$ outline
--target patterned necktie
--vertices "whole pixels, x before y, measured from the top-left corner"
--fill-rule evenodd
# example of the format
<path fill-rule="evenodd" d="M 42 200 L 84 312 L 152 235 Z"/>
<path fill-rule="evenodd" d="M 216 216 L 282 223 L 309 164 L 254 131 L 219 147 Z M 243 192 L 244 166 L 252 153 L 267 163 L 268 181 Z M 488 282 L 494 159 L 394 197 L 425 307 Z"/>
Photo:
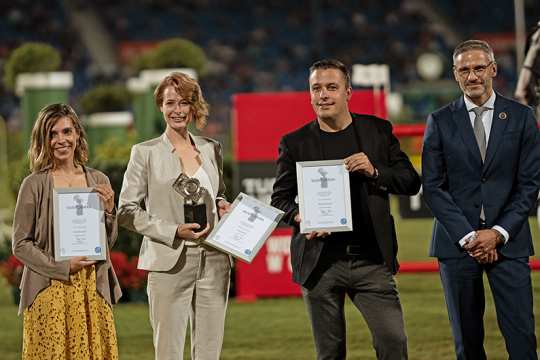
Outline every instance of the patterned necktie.
<path fill-rule="evenodd" d="M 489 109 L 486 107 L 476 107 L 471 110 L 475 113 L 474 123 L 473 127 L 476 140 L 479 147 L 482 160 L 483 161 L 485 160 L 486 150 L 487 146 L 486 141 L 485 129 L 482 120 L 482 114 Z"/>

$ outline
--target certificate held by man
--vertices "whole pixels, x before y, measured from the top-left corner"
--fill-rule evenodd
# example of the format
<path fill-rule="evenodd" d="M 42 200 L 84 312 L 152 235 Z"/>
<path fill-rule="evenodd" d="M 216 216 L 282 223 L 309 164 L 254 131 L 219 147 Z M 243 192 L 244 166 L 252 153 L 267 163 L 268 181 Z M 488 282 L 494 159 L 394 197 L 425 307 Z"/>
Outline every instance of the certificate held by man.
<path fill-rule="evenodd" d="M 300 233 L 309 233 L 315 231 L 336 232 L 353 231 L 349 176 L 343 160 L 325 160 L 323 161 L 305 161 L 296 163 L 298 191 L 299 211 L 301 220 L 300 225 Z"/>
<path fill-rule="evenodd" d="M 104 211 L 98 193 L 91 188 L 59 188 L 54 190 L 54 228 L 55 260 L 60 261 L 67 260 L 76 256 L 85 256 L 89 260 L 106 260 L 106 239 L 105 220 Z"/>
<path fill-rule="evenodd" d="M 205 241 L 205 243 L 217 248 L 235 257 L 245 261 L 250 264 L 266 240 L 278 224 L 283 215 L 283 211 L 277 209 L 243 193 L 240 193 L 231 206 L 229 213 L 224 216 Z"/>

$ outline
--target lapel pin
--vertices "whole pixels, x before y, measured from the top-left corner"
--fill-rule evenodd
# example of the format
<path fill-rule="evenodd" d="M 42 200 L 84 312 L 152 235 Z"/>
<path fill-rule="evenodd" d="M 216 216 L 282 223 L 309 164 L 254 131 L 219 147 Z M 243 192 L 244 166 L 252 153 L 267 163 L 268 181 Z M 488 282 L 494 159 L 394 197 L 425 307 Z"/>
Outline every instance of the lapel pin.
<path fill-rule="evenodd" d="M 507 119 L 507 113 L 505 112 L 500 112 L 502 113 L 499 113 L 498 117 L 500 118 L 498 119 L 505 120 Z"/>

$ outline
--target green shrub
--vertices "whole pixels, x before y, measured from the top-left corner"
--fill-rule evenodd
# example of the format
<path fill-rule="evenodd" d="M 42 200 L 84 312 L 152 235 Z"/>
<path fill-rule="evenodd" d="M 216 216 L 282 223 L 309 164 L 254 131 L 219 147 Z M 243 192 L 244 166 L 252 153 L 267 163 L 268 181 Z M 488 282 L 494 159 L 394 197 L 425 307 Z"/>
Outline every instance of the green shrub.
<path fill-rule="evenodd" d="M 207 60 L 203 50 L 199 46 L 188 40 L 180 38 L 175 38 L 160 42 L 157 47 L 142 54 L 132 62 L 132 66 L 136 72 L 147 69 L 155 69 L 168 68 L 185 67 L 194 69 L 199 74 L 203 74 Z"/>
<path fill-rule="evenodd" d="M 12 229 L 11 224 L 0 223 L 0 262 L 4 261 L 9 258 L 12 253 L 12 244 L 11 235 Z"/>
<path fill-rule="evenodd" d="M 12 159 L 8 162 L 9 176 L 9 187 L 15 199 L 17 198 L 20 186 L 23 180 L 26 176 L 30 175 L 31 172 L 29 168 L 29 160 L 27 156 L 24 156 L 17 159 Z"/>
<path fill-rule="evenodd" d="M 131 147 L 135 144 L 136 138 L 134 134 L 130 133 L 126 138 L 122 139 L 112 137 L 108 138 L 105 142 L 95 147 L 94 152 L 95 155 L 90 159 L 90 166 L 104 172 L 109 178 L 113 189 L 115 193 L 115 203 L 118 204 L 118 199 L 121 189 L 124 174 L 130 157 Z M 140 246 L 141 236 L 119 227 L 118 238 L 114 250 L 123 252 L 130 256 L 138 255 Z"/>
<path fill-rule="evenodd" d="M 17 74 L 18 75 L 22 73 L 45 72 L 55 71 L 59 69 L 61 62 L 61 58 L 59 52 L 52 46 L 44 43 L 30 42 L 19 47 L 12 51 L 4 66 L 5 71 L 4 80 L 5 87 L 11 90 L 15 90 Z"/>
<path fill-rule="evenodd" d="M 127 110 L 131 103 L 131 96 L 125 85 L 99 85 L 87 91 L 81 98 L 80 103 L 82 111 L 86 114 L 89 114 L 103 112 L 120 111 Z"/>

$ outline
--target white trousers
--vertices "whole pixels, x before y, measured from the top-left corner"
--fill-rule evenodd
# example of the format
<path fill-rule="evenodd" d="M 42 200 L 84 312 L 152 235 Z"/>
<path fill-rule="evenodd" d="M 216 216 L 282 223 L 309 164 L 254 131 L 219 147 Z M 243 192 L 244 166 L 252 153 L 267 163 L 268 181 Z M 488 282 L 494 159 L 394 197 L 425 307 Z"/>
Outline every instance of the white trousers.
<path fill-rule="evenodd" d="M 228 255 L 208 247 L 198 246 L 186 246 L 178 262 L 174 268 L 166 272 L 149 272 L 148 277 L 148 283 L 147 287 L 149 302 L 150 321 L 153 329 L 153 340 L 156 360 L 182 360 L 188 321 L 191 327 L 191 359 L 196 360 L 219 360 L 223 340 L 225 317 L 230 281 L 230 263 Z"/>

